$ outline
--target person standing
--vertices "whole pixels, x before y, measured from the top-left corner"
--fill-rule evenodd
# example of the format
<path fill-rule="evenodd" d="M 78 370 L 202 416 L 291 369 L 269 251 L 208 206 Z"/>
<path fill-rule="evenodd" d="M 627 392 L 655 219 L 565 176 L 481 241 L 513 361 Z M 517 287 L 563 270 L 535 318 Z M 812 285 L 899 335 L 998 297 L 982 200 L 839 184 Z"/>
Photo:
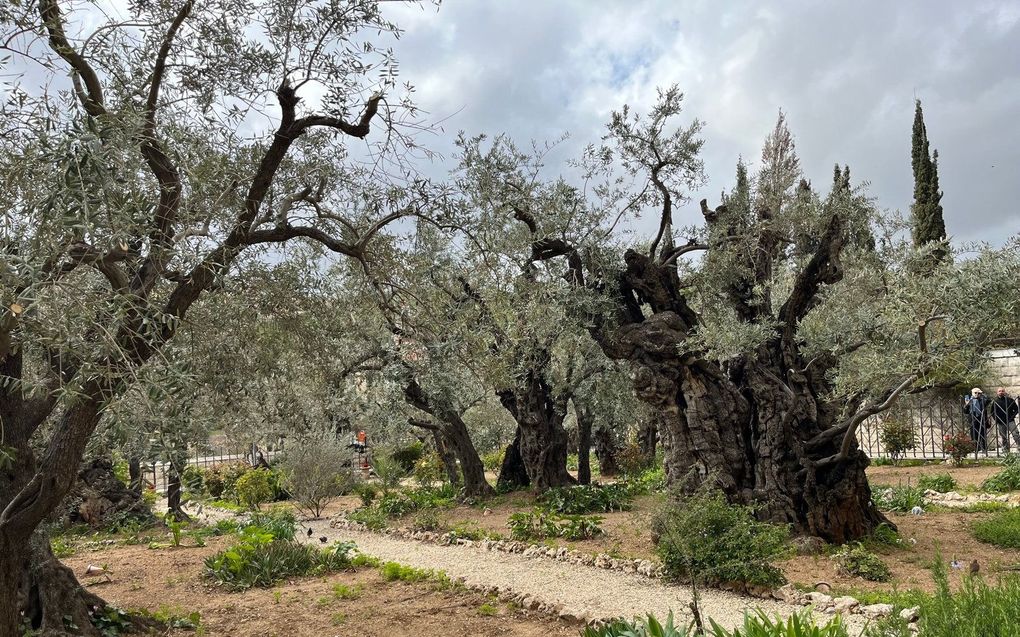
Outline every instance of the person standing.
<path fill-rule="evenodd" d="M 1008 395 L 1004 387 L 998 387 L 996 397 L 991 400 L 989 406 L 990 412 L 989 421 L 995 423 L 997 430 L 1000 448 L 1010 452 L 1010 442 L 1009 438 L 1011 434 L 1017 449 L 1020 449 L 1020 433 L 1015 422 L 1018 411 L 1018 403 L 1014 398 Z"/>
<path fill-rule="evenodd" d="M 971 440 L 975 441 L 978 452 L 987 452 L 987 435 L 986 435 L 989 410 L 988 409 L 989 401 L 980 388 L 972 388 L 971 395 L 966 398 L 963 411 L 969 418 Z"/>

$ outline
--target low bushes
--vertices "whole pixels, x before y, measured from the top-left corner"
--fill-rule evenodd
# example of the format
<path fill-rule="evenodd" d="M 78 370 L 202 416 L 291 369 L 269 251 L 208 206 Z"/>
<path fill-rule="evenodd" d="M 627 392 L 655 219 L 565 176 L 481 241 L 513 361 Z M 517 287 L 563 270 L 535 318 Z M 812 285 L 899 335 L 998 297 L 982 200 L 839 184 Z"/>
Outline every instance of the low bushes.
<path fill-rule="evenodd" d="M 562 515 L 550 512 L 536 507 L 533 511 L 517 513 L 510 516 L 508 523 L 511 538 L 519 541 L 537 540 L 549 538 L 561 538 L 569 540 L 579 540 L 592 538 L 603 533 L 601 526 L 602 518 L 597 516 L 577 515 Z"/>
<path fill-rule="evenodd" d="M 250 509 L 257 510 L 264 503 L 271 501 L 273 497 L 273 490 L 269 471 L 265 469 L 256 469 L 245 473 L 237 480 L 235 487 L 237 496 L 240 503 Z"/>
<path fill-rule="evenodd" d="M 553 488 L 541 495 L 539 499 L 545 509 L 551 512 L 562 514 L 582 514 L 629 510 L 633 497 L 627 485 L 623 484 L 610 484 L 608 485 L 587 485 Z"/>
<path fill-rule="evenodd" d="M 344 461 L 350 459 L 349 453 L 339 443 L 334 436 L 317 436 L 302 441 L 286 451 L 280 464 L 280 468 L 287 490 L 298 507 L 318 519 L 327 505 L 338 497 L 351 492 L 356 482 L 356 478 L 350 467 L 344 465 Z"/>
<path fill-rule="evenodd" d="M 759 610 L 756 614 L 746 614 L 743 625 L 731 630 L 725 629 L 709 619 L 709 625 L 703 634 L 691 626 L 676 626 L 671 613 L 664 624 L 651 615 L 629 621 L 625 620 L 617 620 L 598 627 L 588 627 L 582 631 L 581 637 L 783 637 L 848 637 L 848 632 L 839 617 L 834 618 L 822 626 L 817 625 L 809 610 L 793 614 L 788 619 L 772 618 Z"/>
<path fill-rule="evenodd" d="M 957 481 L 948 473 L 942 473 L 940 474 L 926 474 L 919 477 L 918 482 L 918 487 L 922 490 L 932 490 L 941 493 L 946 493 L 957 489 Z"/>
<path fill-rule="evenodd" d="M 691 581 L 712 585 L 730 583 L 751 586 L 771 587 L 784 583 L 785 579 L 780 570 L 771 564 L 772 560 L 788 553 L 787 542 L 790 531 L 785 527 L 758 521 L 750 508 L 729 504 L 722 492 L 702 490 L 679 501 L 671 502 L 661 509 L 653 521 L 653 532 L 659 536 L 657 550 L 668 577 L 676 580 Z"/>
<path fill-rule="evenodd" d="M 1003 469 L 996 474 L 984 481 L 982 485 L 982 490 L 991 492 L 1002 493 L 1011 491 L 1020 490 L 1020 455 L 1010 454 L 1003 459 Z"/>
<path fill-rule="evenodd" d="M 1020 577 L 1012 575 L 1001 578 L 993 586 L 981 577 L 965 577 L 955 592 L 951 590 L 947 571 L 943 560 L 938 559 L 933 572 L 936 584 L 936 593 L 923 601 L 920 607 L 920 634 L 926 637 L 996 637 L 1013 635 L 1020 623 Z M 898 637 L 912 635 L 908 630 L 892 634 Z"/>
<path fill-rule="evenodd" d="M 351 555 L 355 547 L 353 543 L 337 543 L 323 550 L 312 545 L 274 538 L 273 534 L 259 527 L 251 526 L 242 530 L 238 543 L 208 558 L 205 562 L 205 575 L 232 590 L 241 590 L 254 587 L 267 587 L 287 577 L 316 574 L 343 569 L 351 566 Z"/>
<path fill-rule="evenodd" d="M 974 523 L 972 530 L 974 536 L 980 541 L 1003 548 L 1012 549 L 1020 549 L 1020 509 L 1011 509 L 995 513 L 984 519 Z"/>
<path fill-rule="evenodd" d="M 849 576 L 860 577 L 869 581 L 878 582 L 888 582 L 891 578 L 891 572 L 886 564 L 876 555 L 867 550 L 863 545 L 856 543 L 842 546 L 833 556 L 840 573 Z"/>
<path fill-rule="evenodd" d="M 872 487 L 872 499 L 879 510 L 909 513 L 915 506 L 920 507 L 924 505 L 924 488 L 908 485 L 895 487 L 881 486 Z"/>

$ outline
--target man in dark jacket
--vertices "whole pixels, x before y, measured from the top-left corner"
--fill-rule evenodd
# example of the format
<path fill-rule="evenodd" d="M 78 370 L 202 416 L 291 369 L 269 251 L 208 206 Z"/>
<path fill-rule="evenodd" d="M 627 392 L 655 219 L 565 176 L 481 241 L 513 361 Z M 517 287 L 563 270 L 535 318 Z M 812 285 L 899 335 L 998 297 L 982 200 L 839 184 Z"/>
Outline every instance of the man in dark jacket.
<path fill-rule="evenodd" d="M 991 400 L 988 406 L 990 412 L 989 421 L 995 423 L 1000 441 L 1000 448 L 1010 451 L 1010 442 L 1009 437 L 1011 433 L 1016 449 L 1020 449 L 1020 436 L 1015 421 L 1018 411 L 1018 405 L 1016 400 L 1007 394 L 1004 386 L 997 389 L 996 397 Z"/>
<path fill-rule="evenodd" d="M 980 388 L 972 388 L 971 395 L 966 398 L 963 410 L 965 414 L 969 416 L 970 436 L 975 443 L 979 452 L 987 452 L 987 438 L 986 431 L 989 415 L 988 406 L 990 401 Z"/>

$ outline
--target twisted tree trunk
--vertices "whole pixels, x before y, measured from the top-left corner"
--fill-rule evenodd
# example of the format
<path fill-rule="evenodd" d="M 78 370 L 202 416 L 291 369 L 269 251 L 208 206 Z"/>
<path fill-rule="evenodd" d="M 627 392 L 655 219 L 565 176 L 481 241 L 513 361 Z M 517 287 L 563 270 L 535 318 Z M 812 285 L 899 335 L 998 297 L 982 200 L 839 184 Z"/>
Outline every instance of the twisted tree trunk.
<path fill-rule="evenodd" d="M 563 424 L 566 414 L 565 400 L 554 397 L 553 390 L 537 370 L 530 369 L 523 383 L 511 389 L 505 389 L 498 392 L 501 403 L 510 413 L 518 424 L 518 437 L 514 437 L 531 486 L 537 490 L 576 484 L 576 480 L 567 471 L 566 463 L 568 452 L 568 436 Z"/>
<path fill-rule="evenodd" d="M 530 479 L 521 454 L 520 449 L 522 433 L 519 425 L 515 432 L 514 440 L 506 448 L 497 483 L 501 491 L 507 491 L 530 486 Z"/>
<path fill-rule="evenodd" d="M 583 405 L 581 401 L 575 398 L 573 402 L 578 426 L 578 436 L 577 445 L 578 461 L 577 480 L 579 484 L 586 485 L 591 483 L 590 455 L 592 443 L 592 433 L 594 421 L 594 414 Z"/>
<path fill-rule="evenodd" d="M 594 450 L 599 462 L 600 476 L 614 476 L 619 474 L 619 467 L 616 460 L 616 446 L 612 431 L 603 427 L 595 430 L 593 434 Z"/>
<path fill-rule="evenodd" d="M 432 430 L 434 444 L 437 452 L 443 464 L 449 482 L 453 485 L 460 484 L 461 480 L 457 464 L 456 456 L 447 443 L 445 438 L 440 430 L 437 428 Z"/>

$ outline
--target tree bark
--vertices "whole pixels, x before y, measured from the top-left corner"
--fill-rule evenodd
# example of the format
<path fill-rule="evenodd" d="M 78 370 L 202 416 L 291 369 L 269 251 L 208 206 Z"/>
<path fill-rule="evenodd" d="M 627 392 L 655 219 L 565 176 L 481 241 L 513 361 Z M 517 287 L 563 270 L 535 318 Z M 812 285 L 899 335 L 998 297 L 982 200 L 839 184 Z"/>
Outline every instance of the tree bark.
<path fill-rule="evenodd" d="M 612 431 L 603 427 L 595 430 L 593 434 L 594 450 L 599 462 L 600 476 L 614 476 L 619 474 L 619 467 L 616 460 L 616 446 Z"/>
<path fill-rule="evenodd" d="M 637 437 L 637 441 L 642 454 L 647 458 L 650 465 L 655 460 L 658 437 L 658 424 L 656 418 L 648 418 L 642 422 Z"/>
<path fill-rule="evenodd" d="M 498 478 L 497 485 L 502 492 L 530 486 L 530 480 L 520 451 L 521 437 L 521 429 L 518 425 L 516 430 L 514 440 L 506 449 Z"/>
<path fill-rule="evenodd" d="M 171 466 L 167 474 L 167 494 L 168 506 L 167 515 L 173 516 L 175 520 L 181 522 L 190 520 L 190 516 L 184 512 L 181 506 L 182 489 L 180 472 L 175 467 Z"/>
<path fill-rule="evenodd" d="M 437 420 L 444 439 L 458 459 L 463 480 L 465 495 L 472 497 L 488 497 L 495 493 L 484 476 L 484 466 L 471 439 L 466 423 L 454 406 L 427 393 L 415 379 L 411 378 L 405 387 L 404 392 L 405 401 L 412 406 L 430 415 Z"/>
<path fill-rule="evenodd" d="M 563 422 L 566 415 L 565 401 L 555 399 L 551 388 L 538 371 L 530 369 L 521 386 L 510 389 L 499 390 L 498 394 L 501 402 L 518 424 L 520 455 L 532 487 L 540 491 L 550 488 L 576 484 L 576 480 L 567 472 L 568 438 Z"/>
<path fill-rule="evenodd" d="M 577 443 L 578 462 L 577 479 L 579 484 L 586 485 L 591 484 L 590 454 L 592 443 L 592 432 L 594 420 L 594 414 L 585 407 L 580 400 L 573 399 L 577 421 L 578 438 Z"/>
<path fill-rule="evenodd" d="M 656 408 L 668 482 L 674 487 L 689 488 L 710 478 L 733 502 L 755 506 L 760 518 L 791 526 L 795 533 L 815 535 L 837 544 L 864 537 L 886 520 L 873 504 L 864 471 L 869 461 L 854 442 L 845 455 L 840 449 L 846 424 L 840 422 L 837 408 L 819 397 L 829 394 L 825 360 L 809 366 L 800 354 L 793 327 L 809 306 L 820 283 L 834 280 L 838 259 L 822 251 L 835 249 L 829 228 L 814 259 L 805 267 L 779 317 L 784 320 L 778 333 L 755 351 L 725 364 L 678 352 L 676 344 L 685 342 L 699 320 L 677 292 L 676 272 L 632 251 L 627 254 L 628 267 L 621 281 L 627 321 L 609 337 L 600 341 L 608 355 L 634 363 L 636 395 Z M 757 309 L 737 302 L 738 313 L 751 318 Z M 637 298 L 652 306 L 652 316 L 640 315 Z"/>
<path fill-rule="evenodd" d="M 443 464 L 449 482 L 453 485 L 460 484 L 461 480 L 457 464 L 456 456 L 451 449 L 440 430 L 437 428 L 432 431 L 434 444 L 437 452 Z"/>
<path fill-rule="evenodd" d="M 141 461 L 137 456 L 133 456 L 128 460 L 129 476 L 129 489 L 138 494 L 142 494 L 142 484 Z"/>

